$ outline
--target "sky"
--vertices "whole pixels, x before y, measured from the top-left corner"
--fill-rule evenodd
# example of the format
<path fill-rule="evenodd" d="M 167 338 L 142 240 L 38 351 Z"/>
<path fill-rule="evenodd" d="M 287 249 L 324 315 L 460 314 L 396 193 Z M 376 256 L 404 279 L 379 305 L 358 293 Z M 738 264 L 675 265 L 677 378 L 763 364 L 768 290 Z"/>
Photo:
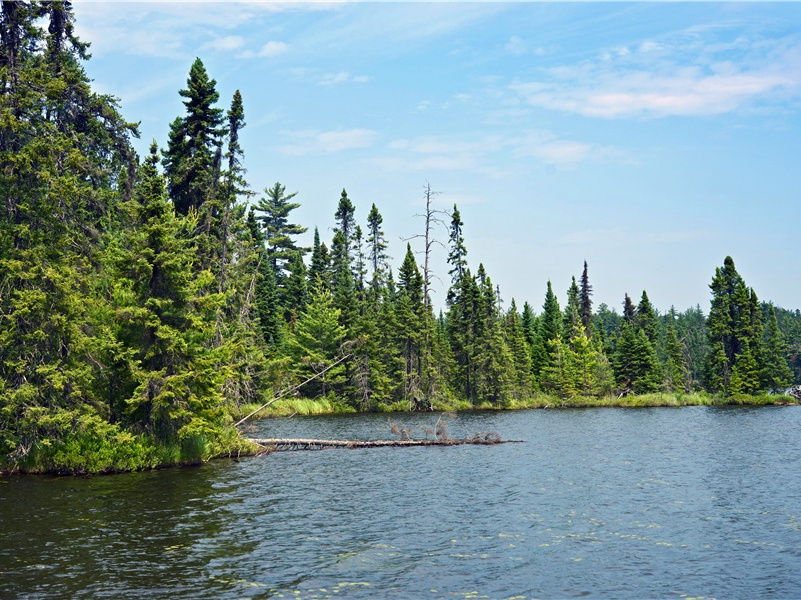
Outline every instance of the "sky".
<path fill-rule="evenodd" d="M 760 299 L 788 309 L 801 308 L 801 270 L 798 266 L 801 205 L 801 3 L 372 2 L 313 3 L 235 2 L 77 2 L 73 2 L 78 36 L 91 43 L 92 58 L 84 65 L 96 91 L 118 96 L 124 117 L 140 123 L 139 153 L 144 155 L 152 139 L 165 149 L 170 121 L 185 114 L 181 96 L 192 61 L 198 56 L 217 83 L 221 107 L 227 109 L 237 88 L 242 93 L 247 124 L 241 135 L 248 181 L 258 196 L 278 181 L 302 204 L 291 216 L 310 229 L 300 241 L 309 246 L 314 226 L 329 246 L 340 192 L 346 189 L 363 229 L 373 202 L 382 215 L 395 272 L 409 244 L 421 253 L 427 184 L 444 225 L 434 230 L 435 238 L 447 246 L 449 215 L 455 203 L 461 214 L 471 270 L 482 263 L 508 309 L 511 298 L 541 311 L 548 280 L 563 306 L 572 276 L 579 280 L 586 259 L 595 308 L 603 302 L 620 312 L 625 293 L 638 301 L 644 289 L 657 310 L 709 308 L 711 278 L 728 254 Z M 442 307 L 449 283 L 446 248 L 434 246 L 433 304 Z"/>

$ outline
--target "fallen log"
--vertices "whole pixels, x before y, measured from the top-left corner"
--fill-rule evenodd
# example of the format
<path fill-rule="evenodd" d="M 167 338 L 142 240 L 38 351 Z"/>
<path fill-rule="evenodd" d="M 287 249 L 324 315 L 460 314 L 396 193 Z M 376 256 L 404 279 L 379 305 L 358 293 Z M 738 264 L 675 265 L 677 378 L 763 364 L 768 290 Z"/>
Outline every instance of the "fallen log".
<path fill-rule="evenodd" d="M 507 443 L 522 443 L 524 440 L 503 440 L 488 436 L 475 436 L 463 439 L 438 439 L 432 440 L 428 439 L 376 440 L 328 440 L 306 439 L 256 438 L 249 438 L 250 441 L 259 445 L 270 451 L 309 450 L 319 450 L 329 448 L 344 448 L 353 449 L 387 447 L 449 446 L 462 445 L 491 445 Z"/>

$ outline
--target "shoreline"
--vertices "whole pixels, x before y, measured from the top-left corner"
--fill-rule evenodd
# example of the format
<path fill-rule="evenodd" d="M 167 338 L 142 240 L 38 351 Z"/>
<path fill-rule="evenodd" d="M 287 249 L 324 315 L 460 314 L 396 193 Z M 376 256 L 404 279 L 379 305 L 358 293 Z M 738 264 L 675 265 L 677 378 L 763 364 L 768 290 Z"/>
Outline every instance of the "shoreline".
<path fill-rule="evenodd" d="M 483 411 L 500 411 L 599 408 L 678 408 L 692 406 L 724 407 L 799 406 L 801 402 L 791 395 L 766 394 L 758 396 L 743 395 L 722 397 L 699 393 L 687 394 L 658 394 L 632 395 L 621 397 L 576 397 L 565 399 L 543 395 L 524 400 L 514 400 L 504 405 L 453 403 L 442 403 L 427 413 L 446 412 L 465 413 Z M 49 469 L 39 466 L 21 469 L 18 464 L 10 469 L 0 467 L 0 477 L 31 475 L 50 476 L 81 476 L 108 475 L 196 466 L 214 460 L 256 456 L 264 451 L 264 447 L 252 446 L 247 432 L 239 431 L 239 436 L 231 446 L 211 456 L 206 460 L 194 460 L 183 462 L 166 462 L 158 464 L 146 464 L 131 468 L 111 468 L 94 471 L 87 466 L 93 461 L 87 456 L 85 464 L 64 468 Z M 377 410 L 357 411 L 352 407 L 327 400 L 287 399 L 278 401 L 261 412 L 251 416 L 253 420 L 345 414 L 382 413 L 412 413 L 399 404 L 381 407 Z M 239 407 L 240 417 L 254 408 L 250 405 Z"/>

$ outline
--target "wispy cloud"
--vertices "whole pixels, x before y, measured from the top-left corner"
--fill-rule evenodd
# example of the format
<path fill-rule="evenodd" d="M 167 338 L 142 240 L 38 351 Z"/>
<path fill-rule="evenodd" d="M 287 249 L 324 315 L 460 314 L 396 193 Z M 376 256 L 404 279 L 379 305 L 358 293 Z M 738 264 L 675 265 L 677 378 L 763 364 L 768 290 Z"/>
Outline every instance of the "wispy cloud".
<path fill-rule="evenodd" d="M 91 41 L 93 55 L 122 54 L 146 57 L 185 58 L 203 49 L 237 50 L 247 45 L 246 40 L 239 35 L 240 28 L 252 28 L 270 15 L 285 10 L 319 10 L 318 5 L 305 3 L 241 2 L 234 7 L 229 2 L 75 2 L 74 7 L 76 14 L 76 28 L 80 38 Z M 261 55 L 257 50 L 253 55 Z"/>
<path fill-rule="evenodd" d="M 349 83 L 364 83 L 370 80 L 370 77 L 365 75 L 353 75 L 346 71 L 341 71 L 337 73 L 326 73 L 319 79 L 318 83 L 321 85 L 328 86 Z"/>
<path fill-rule="evenodd" d="M 246 50 L 238 55 L 239 58 L 271 58 L 286 53 L 289 49 L 289 45 L 283 41 L 270 40 L 262 45 L 258 51 Z"/>
<path fill-rule="evenodd" d="M 627 164 L 632 162 L 621 149 L 586 142 L 563 138 L 550 131 L 529 131 L 514 135 L 495 135 L 423 136 L 410 139 L 395 139 L 387 145 L 388 155 L 376 159 L 376 164 L 391 170 L 467 170 L 500 176 L 510 166 L 509 161 L 510 156 L 524 163 L 532 158 L 548 165 L 560 167 L 573 167 L 582 162 L 612 161 Z"/>
<path fill-rule="evenodd" d="M 514 82 L 508 87 L 529 105 L 552 110 L 576 113 L 589 117 L 614 118 L 717 115 L 794 98 L 801 98 L 801 41 L 793 38 L 770 44 L 746 43 L 741 38 L 727 44 L 712 40 L 705 46 L 696 40 L 692 53 L 685 47 L 679 47 L 652 40 L 645 40 L 635 49 L 620 47 L 601 53 L 596 59 L 548 69 L 536 80 Z M 726 53 L 736 47 L 740 50 L 734 57 Z M 693 32 L 693 39 L 697 38 L 699 32 Z"/>
<path fill-rule="evenodd" d="M 244 37 L 231 35 L 229 36 L 219 37 L 205 44 L 203 48 L 226 51 L 235 50 L 242 47 L 245 44 Z"/>
<path fill-rule="evenodd" d="M 324 131 L 309 130 L 301 131 L 285 131 L 280 134 L 289 139 L 289 142 L 279 147 L 279 151 L 288 155 L 325 154 L 338 152 L 346 150 L 370 147 L 374 144 L 378 136 L 376 132 L 369 129 L 355 129 Z"/>

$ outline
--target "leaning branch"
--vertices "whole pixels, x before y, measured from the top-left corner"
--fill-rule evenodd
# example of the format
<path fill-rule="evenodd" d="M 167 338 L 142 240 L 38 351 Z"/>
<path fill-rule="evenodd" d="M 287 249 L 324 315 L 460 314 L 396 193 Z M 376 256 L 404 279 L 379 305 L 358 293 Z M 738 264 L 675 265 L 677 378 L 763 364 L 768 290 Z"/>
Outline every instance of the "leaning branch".
<path fill-rule="evenodd" d="M 343 356 L 327 367 L 318 373 L 298 384 L 286 389 L 273 399 L 262 405 L 233 425 L 237 427 L 256 414 L 289 394 L 294 392 L 304 385 L 319 377 L 340 363 L 352 356 L 352 354 L 348 354 Z"/>

